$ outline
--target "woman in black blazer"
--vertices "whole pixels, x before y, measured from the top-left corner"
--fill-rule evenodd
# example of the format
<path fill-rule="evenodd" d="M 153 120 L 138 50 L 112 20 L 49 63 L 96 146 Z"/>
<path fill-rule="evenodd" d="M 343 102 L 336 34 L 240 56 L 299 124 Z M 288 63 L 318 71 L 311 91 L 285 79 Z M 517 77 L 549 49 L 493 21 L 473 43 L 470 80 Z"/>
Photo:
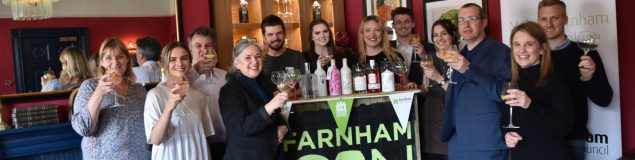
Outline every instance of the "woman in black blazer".
<path fill-rule="evenodd" d="M 264 57 L 257 43 L 250 40 L 241 40 L 236 46 L 233 52 L 233 67 L 230 71 L 227 82 L 220 90 L 219 102 L 221 114 L 228 133 L 227 147 L 224 159 L 228 160 L 275 159 L 282 159 L 282 151 L 279 145 L 288 131 L 283 121 L 278 114 L 274 114 L 274 110 L 279 109 L 288 98 L 288 94 L 284 91 L 272 96 L 272 91 L 267 89 L 271 82 L 261 77 L 266 77 L 260 74 L 262 70 Z"/>
<path fill-rule="evenodd" d="M 517 81 L 519 89 L 513 89 L 507 90 L 506 101 L 505 103 L 511 106 L 520 108 L 514 110 L 513 115 L 513 123 L 521 128 L 506 130 L 505 139 L 507 146 L 511 148 L 512 159 L 517 160 L 521 160 L 525 159 L 530 160 L 536 159 L 545 160 L 568 160 L 573 159 L 573 153 L 566 137 L 571 131 L 573 127 L 574 114 L 573 103 L 568 87 L 564 79 L 560 75 L 553 71 L 550 49 L 543 29 L 537 24 L 533 22 L 525 22 L 515 27 L 512 32 L 512 81 Z M 503 125 L 507 125 L 507 121 L 510 115 L 509 112 L 503 112 Z"/>

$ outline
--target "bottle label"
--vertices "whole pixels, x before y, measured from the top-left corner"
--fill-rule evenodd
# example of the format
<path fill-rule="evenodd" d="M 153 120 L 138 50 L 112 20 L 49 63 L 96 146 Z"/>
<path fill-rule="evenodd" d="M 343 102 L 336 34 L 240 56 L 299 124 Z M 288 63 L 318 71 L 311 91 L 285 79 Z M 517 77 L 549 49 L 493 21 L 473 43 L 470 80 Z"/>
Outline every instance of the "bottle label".
<path fill-rule="evenodd" d="M 343 94 L 352 94 L 352 90 L 351 75 L 349 74 L 345 74 L 343 73 L 341 77 L 342 93 Z"/>
<path fill-rule="evenodd" d="M 366 80 L 366 76 L 359 76 L 354 78 L 354 90 L 357 91 L 366 91 L 367 87 Z"/>
<path fill-rule="evenodd" d="M 390 92 L 395 90 L 394 77 L 394 73 L 387 70 L 381 74 L 382 80 L 382 92 Z"/>
<path fill-rule="evenodd" d="M 369 73 L 368 76 L 368 83 L 371 84 L 376 84 L 377 82 L 376 75 L 373 73 Z"/>

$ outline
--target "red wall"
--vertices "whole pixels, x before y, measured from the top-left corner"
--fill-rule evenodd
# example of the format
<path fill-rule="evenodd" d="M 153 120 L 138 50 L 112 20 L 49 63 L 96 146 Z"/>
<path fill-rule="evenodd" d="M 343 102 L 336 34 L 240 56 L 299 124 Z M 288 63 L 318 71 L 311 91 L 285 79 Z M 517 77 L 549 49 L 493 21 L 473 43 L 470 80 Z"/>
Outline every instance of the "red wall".
<path fill-rule="evenodd" d="M 126 43 L 130 41 L 134 42 L 138 38 L 145 36 L 152 36 L 158 39 L 161 44 L 166 44 L 168 41 L 175 40 L 175 30 L 170 23 L 174 22 L 174 17 L 135 17 L 133 18 L 54 18 L 36 21 L 14 21 L 11 19 L 0 19 L 0 69 L 0 93 L 4 94 L 11 93 L 15 93 L 13 57 L 11 34 L 11 29 L 36 28 L 59 28 L 82 27 L 87 28 L 88 32 L 89 51 L 93 54 L 97 52 L 101 43 L 105 38 L 112 37 L 117 37 Z M 6 87 L 5 83 L 8 80 L 14 82 Z"/>
<path fill-rule="evenodd" d="M 633 12 L 630 9 L 635 5 L 635 1 L 629 0 L 616 0 L 617 27 L 618 37 L 618 60 L 620 71 L 620 86 L 622 129 L 622 135 L 623 151 L 625 154 L 631 151 L 635 151 L 635 115 L 635 108 L 632 106 L 635 105 L 635 84 L 631 82 L 635 81 L 635 76 L 632 71 L 628 70 L 635 68 L 635 63 L 629 62 L 635 58 L 635 56 L 632 51 L 632 47 L 628 46 L 635 43 L 635 40 L 631 38 L 635 35 L 635 31 L 632 30 L 635 26 L 632 22 L 635 21 L 635 17 L 631 16 Z"/>
<path fill-rule="evenodd" d="M 211 1 L 205 0 L 185 0 L 181 2 L 182 8 L 182 12 L 183 32 L 183 36 L 184 39 L 180 41 L 187 42 L 187 36 L 193 29 L 201 26 L 210 27 L 210 7 L 209 2 Z"/>
<path fill-rule="evenodd" d="M 629 11 L 629 6 L 635 6 L 635 1 L 629 0 L 616 0 L 618 41 L 619 60 L 620 76 L 620 93 L 621 100 L 622 136 L 623 152 L 635 151 L 635 116 L 633 116 L 635 113 L 635 99 L 631 97 L 635 97 L 635 83 L 626 83 L 635 81 L 635 75 L 627 69 L 635 68 L 635 63 L 631 63 L 635 56 L 631 51 L 630 45 L 635 43 L 634 37 L 635 33 L 631 28 L 635 28 L 635 17 L 629 15 L 633 13 Z M 363 18 L 363 10 L 361 6 L 363 5 L 362 1 L 353 0 L 345 1 L 346 15 L 346 30 L 350 35 L 351 41 L 355 50 L 357 45 L 357 31 L 360 23 Z M 490 36 L 499 41 L 502 39 L 500 9 L 500 0 L 487 0 L 489 21 L 488 32 Z M 415 0 L 411 0 L 413 4 L 413 10 L 415 14 L 415 22 L 417 26 L 416 32 L 421 34 L 423 29 L 423 16 L 422 6 L 423 1 Z"/>

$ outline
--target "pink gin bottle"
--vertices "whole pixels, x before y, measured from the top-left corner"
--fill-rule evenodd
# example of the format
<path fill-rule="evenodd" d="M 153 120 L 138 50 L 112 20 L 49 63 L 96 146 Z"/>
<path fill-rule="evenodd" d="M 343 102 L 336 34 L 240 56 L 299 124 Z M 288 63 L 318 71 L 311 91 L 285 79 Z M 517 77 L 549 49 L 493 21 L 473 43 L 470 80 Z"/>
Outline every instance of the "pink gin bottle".
<path fill-rule="evenodd" d="M 341 76 L 340 72 L 337 68 L 335 61 L 335 59 L 331 59 L 331 65 L 332 69 L 331 74 L 329 88 L 329 92 L 331 96 L 341 95 L 342 94 L 341 85 Z"/>

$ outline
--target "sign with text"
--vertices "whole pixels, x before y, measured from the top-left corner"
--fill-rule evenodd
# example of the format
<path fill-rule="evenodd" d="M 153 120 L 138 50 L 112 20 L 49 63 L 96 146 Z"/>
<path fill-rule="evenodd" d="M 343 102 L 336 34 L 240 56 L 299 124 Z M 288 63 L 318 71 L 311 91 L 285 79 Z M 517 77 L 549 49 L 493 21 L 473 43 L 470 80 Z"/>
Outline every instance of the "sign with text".
<path fill-rule="evenodd" d="M 415 126 L 416 117 L 412 109 L 406 126 L 402 127 L 390 101 L 386 98 L 386 102 L 367 104 L 363 104 L 356 102 L 350 110 L 346 110 L 349 119 L 344 132 L 339 131 L 339 127 L 333 118 L 338 112 L 331 111 L 331 107 L 325 107 L 327 102 L 323 101 L 300 105 L 294 105 L 294 113 L 290 115 L 289 119 L 290 127 L 290 134 L 282 143 L 285 159 L 394 159 L 399 159 L 408 160 L 417 159 L 416 154 L 417 141 L 415 138 L 418 133 Z M 344 115 L 344 108 L 340 107 L 340 113 Z M 335 108 L 338 106 L 336 102 L 332 102 Z M 346 103 L 340 103 L 342 107 Z M 355 101 L 360 101 L 360 99 L 355 99 Z"/>

